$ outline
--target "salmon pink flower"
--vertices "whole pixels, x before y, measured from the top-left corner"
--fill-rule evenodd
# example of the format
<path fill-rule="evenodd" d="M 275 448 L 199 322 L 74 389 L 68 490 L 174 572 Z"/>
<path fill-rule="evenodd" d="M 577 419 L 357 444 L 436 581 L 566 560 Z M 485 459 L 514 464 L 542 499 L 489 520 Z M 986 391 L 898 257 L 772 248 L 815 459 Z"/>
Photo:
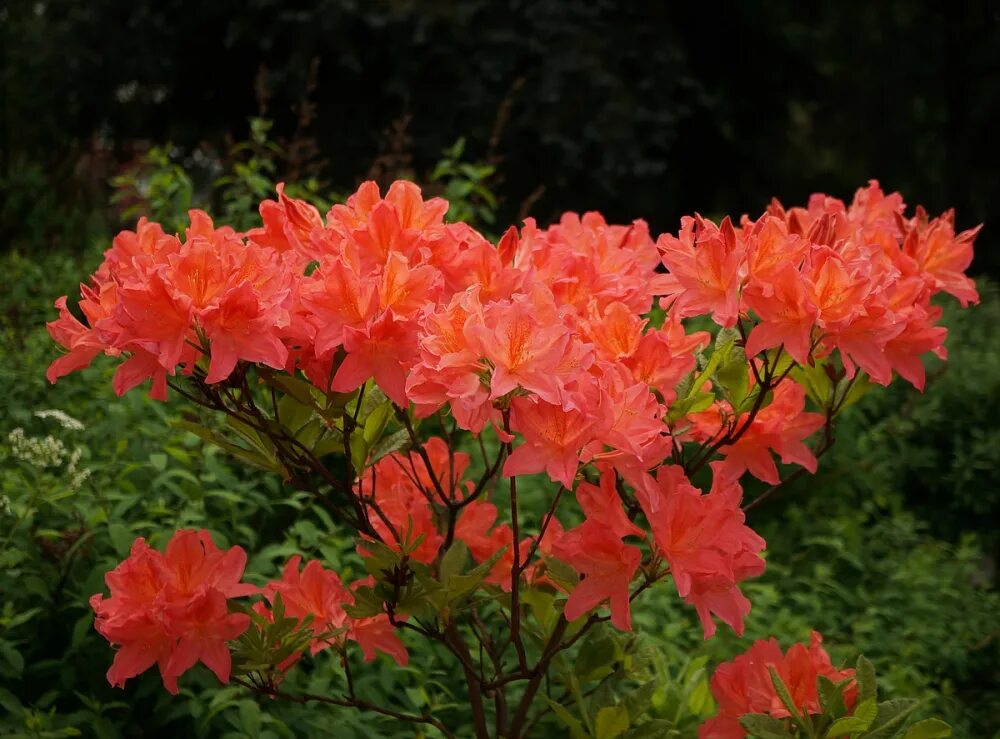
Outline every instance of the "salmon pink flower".
<path fill-rule="evenodd" d="M 850 679 L 855 675 L 852 669 L 837 670 L 832 665 L 829 655 L 822 646 L 822 636 L 813 630 L 809 645 L 797 643 L 784 654 L 775 638 L 756 641 L 747 651 L 717 668 L 710 682 L 711 691 L 719 706 L 718 714 L 699 728 L 699 739 L 743 739 L 748 735 L 739 722 L 740 717 L 749 714 L 767 714 L 776 719 L 788 718 L 790 714 L 775 690 L 769 670 L 773 668 L 787 687 L 793 703 L 801 715 L 818 715 L 821 711 L 817 688 L 817 677 L 823 676 L 835 683 Z M 852 681 L 843 693 L 847 709 L 853 708 L 857 698 L 857 685 Z"/>
<path fill-rule="evenodd" d="M 657 549 L 668 561 L 679 595 L 696 608 L 703 625 L 705 638 L 712 636 L 716 629 L 712 616 L 717 615 L 738 634 L 742 633 L 744 616 L 750 611 L 750 604 L 737 587 L 741 580 L 760 575 L 766 566 L 758 553 L 764 549 L 765 541 L 746 526 L 740 504 L 742 493 L 738 483 L 724 472 L 718 463 L 713 463 L 714 482 L 711 492 L 705 495 L 691 485 L 679 466 L 663 466 L 657 472 L 657 486 L 637 489 L 637 497 L 649 523 Z"/>
<path fill-rule="evenodd" d="M 737 441 L 718 450 L 724 457 L 721 468 L 727 476 L 736 478 L 746 471 L 765 482 L 776 484 L 781 480 L 771 452 L 777 453 L 784 463 L 795 463 L 814 473 L 817 467 L 817 459 L 802 441 L 823 427 L 824 417 L 820 414 L 805 412 L 805 390 L 795 382 L 782 382 L 775 388 L 772 402 L 760 411 Z M 711 439 L 720 429 L 718 410 L 692 415 L 691 420 L 704 438 Z M 743 413 L 734 422 L 737 429 L 746 425 L 749 414 Z"/>
<path fill-rule="evenodd" d="M 245 552 L 239 546 L 223 551 L 215 546 L 208 532 L 181 530 L 172 537 L 164 555 L 152 549 L 140 538 L 135 541 L 129 557 L 105 577 L 112 596 L 95 595 L 89 600 L 95 614 L 95 628 L 105 639 L 119 647 L 107 678 L 113 686 L 123 687 L 127 680 L 158 663 L 165 688 L 174 695 L 178 692 L 177 679 L 199 661 L 211 669 L 222 683 L 228 682 L 232 659 L 225 643 L 238 637 L 250 624 L 246 614 L 228 612 L 227 600 L 257 592 L 255 587 L 240 583 L 246 562 Z"/>
<path fill-rule="evenodd" d="M 59 378 L 77 370 L 82 369 L 90 365 L 94 358 L 105 351 L 106 346 L 96 335 L 94 330 L 83 324 L 71 314 L 67 305 L 67 296 L 62 296 L 55 301 L 55 306 L 59 312 L 58 319 L 47 323 L 46 326 L 50 335 L 56 343 L 68 350 L 66 354 L 53 361 L 47 371 L 46 376 L 51 384 Z"/>
<path fill-rule="evenodd" d="M 387 312 L 364 329 L 345 328 L 344 348 L 348 352 L 332 380 L 331 389 L 337 392 L 349 392 L 356 389 L 371 377 L 396 405 L 406 407 L 408 403 L 405 390 L 406 374 L 405 366 L 414 362 L 416 351 L 416 339 L 411 321 L 397 319 L 391 312 Z"/>
<path fill-rule="evenodd" d="M 372 585 L 370 580 L 357 581 L 351 588 L 345 587 L 337 573 L 324 569 L 318 560 L 310 560 L 300 572 L 301 556 L 295 555 L 287 562 L 280 580 L 272 581 L 265 586 L 263 593 L 272 606 L 279 594 L 287 616 L 301 620 L 310 617 L 310 629 L 316 637 L 310 642 L 309 650 L 312 655 L 331 647 L 339 647 L 349 640 L 356 642 L 362 649 L 366 661 L 373 661 L 378 650 L 393 657 L 402 667 L 407 664 L 409 656 L 385 613 L 360 619 L 352 619 L 343 607 L 355 604 L 354 589 L 362 585 Z"/>
<path fill-rule="evenodd" d="M 325 228 L 317 208 L 302 200 L 291 198 L 284 193 L 285 183 L 278 183 L 277 187 L 278 201 L 266 200 L 260 204 L 259 210 L 263 224 L 262 228 L 252 230 L 246 233 L 248 238 L 259 245 L 273 249 L 279 252 L 294 251 L 306 254 L 313 232 Z"/>
<path fill-rule="evenodd" d="M 517 397 L 512 401 L 510 413 L 512 429 L 523 436 L 525 443 L 516 448 L 504 464 L 503 473 L 506 477 L 545 471 L 552 480 L 560 483 L 568 488 L 572 488 L 582 450 L 593 437 L 591 424 L 586 416 L 578 410 L 565 411 L 560 406 L 523 397 Z"/>
<path fill-rule="evenodd" d="M 746 354 L 753 357 L 764 350 L 781 346 L 800 364 L 808 364 L 812 343 L 812 332 L 818 318 L 818 310 L 810 296 L 808 284 L 799 271 L 787 263 L 776 275 L 766 289 L 761 284 L 751 284 L 742 295 L 745 305 L 756 312 L 761 320 L 751 331 L 746 344 Z"/>
<path fill-rule="evenodd" d="M 586 518 L 583 524 L 556 537 L 552 544 L 552 551 L 555 556 L 568 564 L 583 577 L 572 590 L 564 608 L 564 615 L 571 622 L 606 601 L 610 603 L 612 623 L 622 631 L 631 631 L 629 586 L 641 562 L 641 550 L 634 546 L 626 544 L 621 540 L 629 536 L 644 537 L 643 531 L 626 518 L 616 487 L 616 475 L 613 469 L 604 465 L 599 487 L 585 482 L 579 485 L 576 496 Z"/>
<path fill-rule="evenodd" d="M 484 355 L 492 363 L 491 395 L 493 399 L 500 398 L 520 386 L 550 403 L 560 403 L 560 389 L 553 372 L 566 351 L 570 336 L 561 324 L 544 324 L 540 322 L 537 307 L 527 300 L 517 300 L 509 302 L 495 303 L 484 308 L 482 322 L 469 326 Z"/>
<path fill-rule="evenodd" d="M 936 291 L 948 292 L 959 300 L 963 307 L 980 302 L 974 281 L 964 274 L 971 264 L 973 257 L 973 243 L 982 226 L 964 231 L 956 236 L 954 226 L 954 211 L 950 210 L 940 217 L 928 222 L 921 208 L 903 244 L 903 251 L 915 260 Z"/>
<path fill-rule="evenodd" d="M 738 316 L 741 281 L 740 269 L 745 258 L 746 246 L 738 241 L 736 233 L 728 217 L 718 226 L 700 217 L 683 219 L 679 238 L 666 233 L 656 242 L 664 263 L 673 279 L 673 285 L 668 292 L 674 299 L 674 309 L 681 318 L 710 312 L 716 323 L 727 328 L 734 325 Z"/>

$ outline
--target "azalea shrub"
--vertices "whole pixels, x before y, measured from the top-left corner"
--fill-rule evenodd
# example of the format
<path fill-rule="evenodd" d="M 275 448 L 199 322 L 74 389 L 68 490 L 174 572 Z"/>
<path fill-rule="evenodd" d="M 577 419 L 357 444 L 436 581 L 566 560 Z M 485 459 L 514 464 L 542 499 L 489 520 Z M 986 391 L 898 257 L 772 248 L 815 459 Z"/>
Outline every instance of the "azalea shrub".
<path fill-rule="evenodd" d="M 566 705 L 633 661 L 629 654 L 611 650 L 607 665 L 581 676 L 564 666 L 588 657 L 595 633 L 632 630 L 632 612 L 646 591 L 671 586 L 697 615 L 706 640 L 723 624 L 740 635 L 752 605 L 739 585 L 765 571 L 765 540 L 747 525 L 744 514 L 808 471 L 833 443 L 838 416 L 872 388 L 900 378 L 922 391 L 925 355 L 946 356 L 938 293 L 948 293 L 965 306 L 979 301 L 975 283 L 965 275 L 978 229 L 957 232 L 952 211 L 934 219 L 871 182 L 848 203 L 821 194 L 792 209 L 773 201 L 758 219 L 684 217 L 679 232 L 653 238 L 644 221 L 611 226 L 598 213 L 568 214 L 544 230 L 530 218 L 493 243 L 465 222 L 447 222 L 448 203 L 400 180 L 383 193 L 371 181 L 325 215 L 279 186 L 276 199 L 260 203 L 261 224 L 241 233 L 194 209 L 182 236 L 144 219 L 116 238 L 73 309 L 63 296 L 48 331 L 66 351 L 47 371 L 52 382 L 105 354 L 120 359 L 112 386 L 119 395 L 147 383 L 155 400 L 175 394 L 197 410 L 183 427 L 245 463 L 278 475 L 353 534 L 364 575 L 293 555 L 268 583 L 244 582 L 245 552 L 238 545 L 221 550 L 206 530 L 179 529 L 161 553 L 140 537 L 91 602 L 97 631 L 116 648 L 107 679 L 117 687 L 156 665 L 169 692 L 196 663 L 256 694 L 296 702 L 315 701 L 382 715 L 443 735 L 523 737 L 540 733 L 555 720 L 583 737 L 647 736 L 672 727 L 635 725 L 642 686 L 621 699 L 611 694 L 592 716 L 574 717 Z M 710 687 L 720 712 L 700 728 L 700 736 L 946 736 L 947 728 L 930 721 L 906 727 L 913 705 L 877 701 L 872 668 L 836 669 L 815 634 L 807 647 L 761 642 L 714 674 Z M 356 651 L 368 663 L 381 654 L 405 667 L 416 642 L 442 649 L 464 679 L 469 726 L 457 726 L 447 707 L 416 713 L 373 702 L 355 691 Z M 340 659 L 345 690 L 320 694 L 291 691 L 287 677 L 313 659 Z M 741 481 L 747 475 L 769 485 L 746 501 Z"/>

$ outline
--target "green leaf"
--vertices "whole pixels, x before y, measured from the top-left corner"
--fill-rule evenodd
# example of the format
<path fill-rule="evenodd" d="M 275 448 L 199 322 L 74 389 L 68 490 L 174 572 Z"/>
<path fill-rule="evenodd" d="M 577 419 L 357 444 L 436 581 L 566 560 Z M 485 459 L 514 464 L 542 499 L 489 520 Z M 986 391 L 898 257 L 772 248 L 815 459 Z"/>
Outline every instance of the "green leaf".
<path fill-rule="evenodd" d="M 501 558 L 508 547 L 504 546 L 487 559 L 465 574 L 461 575 L 452 575 L 448 578 L 447 587 L 448 602 L 454 602 L 472 593 L 485 579 L 497 561 Z"/>
<path fill-rule="evenodd" d="M 588 734 L 582 723 L 571 714 L 565 707 L 546 696 L 545 699 L 556 716 L 570 731 L 572 739 L 588 739 Z"/>
<path fill-rule="evenodd" d="M 844 717 L 835 721 L 827 731 L 826 737 L 830 738 L 857 734 L 866 730 L 867 726 L 864 721 L 854 717 Z"/>
<path fill-rule="evenodd" d="M 114 522 L 109 524 L 107 528 L 108 536 L 117 554 L 121 557 L 127 556 L 136 538 L 131 530 L 123 524 L 119 522 Z"/>
<path fill-rule="evenodd" d="M 846 680 L 839 683 L 835 683 L 825 676 L 821 675 L 817 679 L 817 690 L 821 708 L 824 714 L 834 719 L 842 717 L 847 711 L 842 693 L 850 681 Z"/>
<path fill-rule="evenodd" d="M 443 584 L 447 584 L 449 579 L 453 575 L 458 575 L 465 571 L 469 561 L 469 555 L 468 548 L 461 540 L 456 540 L 447 550 L 441 560 L 439 571 L 439 579 Z"/>
<path fill-rule="evenodd" d="M 768 667 L 772 683 L 778 696 L 794 720 L 801 724 L 802 720 L 797 707 L 781 677 L 773 666 Z"/>
<path fill-rule="evenodd" d="M 740 347 L 733 347 L 730 351 L 730 355 L 726 362 L 721 365 L 716 372 L 715 379 L 724 391 L 726 397 L 734 409 L 740 407 L 749 394 L 750 390 L 749 375 L 749 369 L 744 350 Z"/>
<path fill-rule="evenodd" d="M 874 385 L 867 376 L 859 371 L 848 389 L 842 399 L 838 399 L 839 405 L 837 411 L 838 414 L 861 400 Z"/>
<path fill-rule="evenodd" d="M 12 693 L 4 688 L 0 688 L 0 706 L 11 716 L 20 716 L 24 713 L 24 709 L 19 699 Z"/>
<path fill-rule="evenodd" d="M 685 398 L 680 398 L 673 403 L 668 410 L 667 415 L 668 422 L 672 422 L 676 421 L 690 413 L 696 413 L 705 410 L 712 405 L 715 400 L 715 394 L 708 392 L 696 392 Z"/>
<path fill-rule="evenodd" d="M 863 701 L 856 706 L 852 716 L 840 718 L 831 725 L 827 735 L 829 737 L 843 736 L 867 731 L 873 725 L 878 713 L 878 708 L 873 697 Z"/>
<path fill-rule="evenodd" d="M 878 704 L 877 718 L 869 728 L 869 732 L 865 735 L 871 739 L 887 739 L 894 736 L 904 724 L 909 715 L 913 713 L 919 705 L 919 701 L 912 699 L 893 699 Z"/>
<path fill-rule="evenodd" d="M 616 637 L 607 629 L 593 629 L 585 638 L 579 652 L 574 670 L 581 683 L 585 683 L 601 679 L 614 671 L 615 665 L 621 658 L 621 649 Z"/>
<path fill-rule="evenodd" d="M 238 710 L 239 715 L 240 725 L 244 732 L 250 736 L 259 736 L 262 724 L 261 712 L 257 704 L 252 701 L 245 700 L 240 702 Z"/>
<path fill-rule="evenodd" d="M 238 459 L 252 466 L 271 472 L 277 473 L 285 477 L 288 473 L 272 454 L 266 454 L 243 447 L 233 443 L 217 432 L 195 423 L 187 421 L 177 421 L 177 426 L 222 449 Z M 241 439 L 244 436 L 240 433 Z M 259 436 L 257 441 L 259 445 Z"/>
<path fill-rule="evenodd" d="M 314 410 L 310 397 L 308 404 L 301 401 L 291 394 L 283 396 L 277 403 L 277 420 L 295 436 L 312 417 Z"/>
<path fill-rule="evenodd" d="M 263 436 L 251 426 L 231 416 L 226 416 L 227 424 L 245 441 L 249 444 L 251 448 L 270 461 L 276 461 L 276 457 L 274 447 L 270 440 Z"/>
<path fill-rule="evenodd" d="M 615 739 L 628 730 L 630 723 L 628 711 L 623 706 L 605 706 L 598 711 L 595 723 L 595 739 Z"/>
<path fill-rule="evenodd" d="M 855 678 L 857 682 L 859 691 L 859 700 L 864 701 L 870 699 L 877 700 L 877 686 L 875 669 L 873 664 L 865 657 L 862 654 L 857 661 Z"/>
<path fill-rule="evenodd" d="M 701 678 L 690 691 L 687 700 L 687 706 L 690 712 L 697 716 L 702 715 L 711 710 L 713 702 L 708 680 Z"/>
<path fill-rule="evenodd" d="M 765 352 L 765 356 L 768 366 L 772 368 L 771 374 L 775 377 L 780 377 L 795 363 L 793 358 L 789 355 L 787 351 L 782 351 L 781 355 L 776 358 L 777 350 L 772 349 Z"/>
<path fill-rule="evenodd" d="M 554 627 L 558 616 L 555 606 L 555 595 L 536 588 L 526 588 L 521 594 L 521 601 L 530 608 L 536 621 L 546 634 L 550 634 Z"/>
<path fill-rule="evenodd" d="M 282 373 L 273 372 L 265 369 L 262 375 L 267 383 L 278 387 L 286 396 L 290 396 L 300 404 L 315 407 L 313 393 L 314 387 L 307 380 Z"/>
<path fill-rule="evenodd" d="M 402 555 L 382 542 L 374 541 L 369 542 L 365 541 L 363 550 L 367 553 L 363 561 L 366 572 L 376 577 L 376 579 L 381 579 L 384 571 L 392 569 L 400 564 L 402 560 Z"/>
<path fill-rule="evenodd" d="M 950 726 L 942 720 L 935 718 L 929 718 L 915 723 L 909 727 L 902 739 L 941 739 L 952 736 L 952 730 Z"/>
<path fill-rule="evenodd" d="M 374 589 L 366 586 L 358 587 L 354 592 L 354 605 L 345 605 L 344 609 L 351 618 L 366 618 L 386 612 L 384 602 Z"/>
<path fill-rule="evenodd" d="M 351 443 L 350 447 L 351 457 L 351 462 L 356 472 L 360 473 L 364 468 L 368 458 L 369 450 L 368 446 L 365 442 L 363 428 L 357 427 L 351 434 Z"/>
<path fill-rule="evenodd" d="M 827 406 L 831 401 L 833 386 L 831 380 L 824 367 L 824 360 L 816 360 L 815 365 L 798 365 L 791 370 L 790 376 L 797 383 L 802 386 L 811 400 L 818 406 L 822 408 Z"/>
<path fill-rule="evenodd" d="M 379 405 L 365 417 L 363 437 L 368 448 L 372 448 L 381 437 L 393 413 L 392 403 L 387 400 Z"/>
<path fill-rule="evenodd" d="M 864 729 L 869 729 L 878 716 L 878 708 L 874 698 L 869 698 L 859 703 L 855 708 L 853 713 L 853 717 L 865 723 Z"/>
<path fill-rule="evenodd" d="M 370 452 L 369 464 L 373 465 L 383 458 L 403 448 L 409 442 L 409 435 L 406 429 L 402 429 L 383 438 L 377 442 Z"/>
<path fill-rule="evenodd" d="M 743 728 L 752 735 L 761 739 L 791 739 L 794 735 L 787 730 L 783 721 L 774 718 L 766 714 L 748 714 L 740 717 L 739 721 Z"/>
<path fill-rule="evenodd" d="M 628 711 L 629 716 L 642 716 L 648 711 L 652 704 L 652 699 L 657 687 L 655 682 L 649 681 L 627 694 L 622 701 L 621 705 Z"/>
<path fill-rule="evenodd" d="M 563 590 L 570 591 L 579 583 L 579 576 L 573 568 L 557 559 L 549 557 L 543 554 L 542 558 L 545 564 L 548 576 Z"/>
<path fill-rule="evenodd" d="M 741 337 L 738 329 L 734 328 L 721 328 L 716 335 L 714 343 L 714 351 L 722 354 L 725 359 L 736 343 Z"/>
<path fill-rule="evenodd" d="M 25 662 L 23 657 L 20 652 L 16 649 L 12 643 L 4 641 L 0 641 L 0 656 L 12 669 L 16 675 L 20 675 L 24 671 Z"/>

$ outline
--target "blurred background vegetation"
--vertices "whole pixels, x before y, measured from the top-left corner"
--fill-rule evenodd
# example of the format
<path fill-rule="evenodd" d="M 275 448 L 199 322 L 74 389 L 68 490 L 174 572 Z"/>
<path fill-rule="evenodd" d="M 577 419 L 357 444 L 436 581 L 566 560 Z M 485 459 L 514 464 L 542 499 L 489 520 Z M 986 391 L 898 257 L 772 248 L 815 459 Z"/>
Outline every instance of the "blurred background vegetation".
<path fill-rule="evenodd" d="M 864 652 L 877 664 L 887 692 L 920 697 L 962 737 L 1000 737 L 1000 526 L 1000 290 L 996 227 L 1000 180 L 994 129 L 1000 117 L 1000 11 L 995 3 L 971 0 L 960 7 L 895 0 L 871 4 L 748 2 L 722 7 L 675 3 L 463 0 L 283 3 L 272 0 L 0 3 L 0 542 L 0 736 L 306 737 L 337 727 L 341 736 L 413 736 L 411 728 L 320 706 L 264 705 L 237 690 L 219 688 L 205 670 L 184 681 L 182 698 L 171 699 L 148 673 L 122 693 L 106 686 L 107 646 L 92 630 L 87 600 L 136 536 L 201 525 L 251 551 L 250 577 L 261 581 L 295 550 L 347 569 L 356 567 L 347 538 L 302 496 L 266 475 L 248 471 L 179 427 L 190 408 L 152 403 L 139 392 L 115 400 L 106 362 L 50 388 L 43 371 L 56 352 L 43 330 L 54 300 L 94 269 L 114 232 L 145 213 L 176 229 L 189 207 L 202 207 L 239 228 L 253 223 L 256 203 L 285 179 L 292 195 L 324 204 L 340 198 L 363 179 L 409 177 L 453 201 L 452 218 L 467 219 L 493 235 L 527 214 L 546 224 L 566 209 L 601 209 L 612 221 L 646 217 L 656 231 L 672 229 L 683 212 L 758 214 L 772 195 L 796 204 L 818 189 L 846 198 L 871 176 L 935 212 L 955 205 L 962 228 L 986 221 L 975 264 L 984 303 L 969 312 L 947 305 L 950 361 L 932 361 L 925 395 L 903 385 L 871 394 L 843 418 L 838 441 L 815 477 L 802 479 L 751 512 L 750 521 L 769 540 L 769 572 L 747 588 L 754 605 L 746 637 L 778 636 L 785 646 L 819 628 L 838 662 Z M 615 643 L 597 633 L 590 654 L 615 649 L 653 686 L 636 738 L 673 726 L 685 737 L 711 709 L 705 670 L 747 646 L 729 632 L 702 643 L 694 614 L 663 587 L 636 609 L 637 638 Z M 422 651 L 409 672 L 380 661 L 358 672 L 359 691 L 417 712 L 433 706 L 457 728 L 467 719 L 446 662 Z M 342 680 L 333 659 L 292 674 L 293 687 L 322 693 Z M 625 674 L 600 676 L 601 690 L 634 700 Z M 26 455 L 23 439 L 39 439 L 46 457 Z M 551 714 L 539 726 L 540 737 L 561 733 Z M 577 709 L 584 718 L 596 700 L 581 693 Z M 45 412 L 54 408 L 82 422 L 82 428 Z"/>

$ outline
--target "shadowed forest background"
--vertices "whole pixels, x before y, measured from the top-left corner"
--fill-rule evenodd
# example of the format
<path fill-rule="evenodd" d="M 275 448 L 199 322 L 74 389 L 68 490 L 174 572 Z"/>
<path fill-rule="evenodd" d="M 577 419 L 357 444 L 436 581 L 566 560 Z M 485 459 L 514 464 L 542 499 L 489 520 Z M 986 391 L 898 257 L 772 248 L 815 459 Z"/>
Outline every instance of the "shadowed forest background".
<path fill-rule="evenodd" d="M 771 196 L 797 203 L 818 190 L 846 197 L 872 176 L 937 211 L 954 205 L 963 225 L 987 221 L 1000 193 L 995 127 L 1000 103 L 998 5 L 980 0 L 959 4 L 896 1 L 870 4 L 751 2 L 718 7 L 692 3 L 517 1 L 283 3 L 266 0 L 231 2 L 14 2 L 1 10 L 2 102 L 0 137 L 1 240 L 25 249 L 52 248 L 108 201 L 108 179 L 149 144 L 171 142 L 183 152 L 225 152 L 226 141 L 245 137 L 248 116 L 270 117 L 288 155 L 281 175 L 291 181 L 314 175 L 333 190 L 349 192 L 360 179 L 425 174 L 460 135 L 466 138 L 468 156 L 497 166 L 498 223 L 506 224 L 528 213 L 546 224 L 566 209 L 600 209 L 611 221 L 645 217 L 656 232 L 675 228 L 680 215 L 694 211 L 758 215 Z M 981 241 L 976 266 L 980 272 L 1000 270 L 989 228 Z"/>
<path fill-rule="evenodd" d="M 293 705 L 263 705 L 233 686 L 222 687 L 203 669 L 172 699 L 149 673 L 117 692 L 103 680 L 111 654 L 94 630 L 87 600 L 135 537 L 182 526 L 203 527 L 251 552 L 249 574 L 272 572 L 294 551 L 349 567 L 348 538 L 298 492 L 265 473 L 249 471 L 183 429 L 184 402 L 152 403 L 139 391 L 114 399 L 107 361 L 49 387 L 43 373 L 58 351 L 45 332 L 54 301 L 95 268 L 114 234 L 146 213 L 173 228 L 188 207 L 201 207 L 243 229 L 251 226 L 256 206 L 282 180 L 317 204 L 343 198 L 363 180 L 408 178 L 461 204 L 462 216 L 493 237 L 527 215 L 547 226 L 566 210 L 600 210 L 611 223 L 645 218 L 654 234 L 676 230 L 682 214 L 759 216 L 772 196 L 796 206 L 818 190 L 847 200 L 872 177 L 933 214 L 955 206 L 959 231 L 984 222 L 973 265 L 983 303 L 963 313 L 946 300 L 949 361 L 929 360 L 926 395 L 899 385 L 867 397 L 847 414 L 817 476 L 799 479 L 747 517 L 769 542 L 768 574 L 746 586 L 753 608 L 744 640 L 728 632 L 702 643 L 692 614 L 665 590 L 636 614 L 637 639 L 653 688 L 649 715 L 692 728 L 713 710 L 706 683 L 713 665 L 772 633 L 786 645 L 821 630 L 837 663 L 865 654 L 876 664 L 886 690 L 923 699 L 924 713 L 946 717 L 959 737 L 1000 737 L 1000 575 L 1000 344 L 1000 248 L 1000 6 L 997 2 L 699 3 L 436 0 L 370 1 L 0 0 L 0 735 L 43 737 L 299 737 L 338 727 L 338 737 L 410 737 L 413 730 L 374 718 Z M 420 711 L 445 699 L 454 674 L 398 670 L 378 661 L 358 683 L 358 692 Z M 37 469 L 15 462 L 9 434 L 19 428 L 32 437 L 57 436 L 74 468 Z M 340 678 L 329 664 L 308 672 L 311 690 L 321 693 Z M 57 408 L 84 422 L 82 430 L 62 428 L 37 412 Z"/>

